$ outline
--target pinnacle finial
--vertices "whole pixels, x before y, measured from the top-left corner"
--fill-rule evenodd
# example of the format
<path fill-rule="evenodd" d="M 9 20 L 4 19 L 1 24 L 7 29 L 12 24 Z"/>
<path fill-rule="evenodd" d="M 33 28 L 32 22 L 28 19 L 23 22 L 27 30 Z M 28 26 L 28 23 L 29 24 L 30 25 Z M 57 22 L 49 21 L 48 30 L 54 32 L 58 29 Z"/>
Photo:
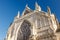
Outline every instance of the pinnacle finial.
<path fill-rule="evenodd" d="M 26 4 L 26 9 L 30 9 L 28 6 L 28 4 Z"/>
<path fill-rule="evenodd" d="M 21 17 L 20 16 L 20 11 L 18 11 L 17 18 Z"/>
<path fill-rule="evenodd" d="M 47 6 L 48 10 L 47 11 L 49 16 L 51 14 L 51 10 L 50 10 L 49 6 Z"/>
<path fill-rule="evenodd" d="M 37 2 L 35 2 L 35 10 L 40 11 L 41 11 L 41 7 L 39 6 Z"/>

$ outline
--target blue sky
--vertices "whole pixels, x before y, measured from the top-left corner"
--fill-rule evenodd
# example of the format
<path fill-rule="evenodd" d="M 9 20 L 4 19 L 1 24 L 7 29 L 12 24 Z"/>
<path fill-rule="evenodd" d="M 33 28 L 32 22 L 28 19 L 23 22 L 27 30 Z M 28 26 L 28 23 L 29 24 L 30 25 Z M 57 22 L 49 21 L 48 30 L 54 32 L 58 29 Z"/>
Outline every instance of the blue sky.
<path fill-rule="evenodd" d="M 51 12 L 55 14 L 58 20 L 60 21 L 60 17 L 59 19 L 60 15 L 60 0 L 5 0 L 0 0 L 0 40 L 4 40 L 3 39 L 6 35 L 6 33 L 8 29 L 10 24 L 14 19 L 14 18 L 17 14 L 18 11 L 22 12 L 20 13 L 21 15 L 27 3 L 29 7 L 33 10 L 35 9 L 35 2 L 37 1 L 37 2 L 41 7 L 43 11 L 47 11 L 47 7 L 48 5 L 51 9 Z"/>

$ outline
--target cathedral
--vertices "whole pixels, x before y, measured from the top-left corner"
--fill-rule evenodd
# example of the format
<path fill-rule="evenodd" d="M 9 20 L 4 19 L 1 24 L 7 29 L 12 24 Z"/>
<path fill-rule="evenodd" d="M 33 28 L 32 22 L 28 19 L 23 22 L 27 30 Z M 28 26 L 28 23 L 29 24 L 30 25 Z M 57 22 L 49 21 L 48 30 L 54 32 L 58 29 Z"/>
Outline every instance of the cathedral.
<path fill-rule="evenodd" d="M 5 40 L 60 40 L 60 24 L 57 19 L 55 15 L 52 13 L 51 12 L 51 11 L 49 7 L 47 7 L 47 12 L 42 11 L 40 6 L 36 3 L 35 4 L 35 10 L 30 9 L 27 4 L 26 6 L 21 16 L 20 17 L 20 13 L 18 10 L 18 14 L 19 15 L 15 16 L 14 20 L 10 25 L 7 32 Z"/>

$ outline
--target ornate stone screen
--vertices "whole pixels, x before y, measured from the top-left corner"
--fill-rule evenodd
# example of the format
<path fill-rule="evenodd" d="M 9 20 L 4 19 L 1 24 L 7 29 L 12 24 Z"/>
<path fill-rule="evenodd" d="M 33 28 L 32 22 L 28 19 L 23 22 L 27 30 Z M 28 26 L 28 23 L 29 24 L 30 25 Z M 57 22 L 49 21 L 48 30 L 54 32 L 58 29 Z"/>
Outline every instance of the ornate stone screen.
<path fill-rule="evenodd" d="M 37 31 L 37 35 L 36 40 L 55 40 L 56 38 L 56 36 L 55 36 L 53 31 L 50 27 L 50 19 L 47 17 L 43 16 L 39 19 L 37 19 L 37 28 L 36 26 Z"/>

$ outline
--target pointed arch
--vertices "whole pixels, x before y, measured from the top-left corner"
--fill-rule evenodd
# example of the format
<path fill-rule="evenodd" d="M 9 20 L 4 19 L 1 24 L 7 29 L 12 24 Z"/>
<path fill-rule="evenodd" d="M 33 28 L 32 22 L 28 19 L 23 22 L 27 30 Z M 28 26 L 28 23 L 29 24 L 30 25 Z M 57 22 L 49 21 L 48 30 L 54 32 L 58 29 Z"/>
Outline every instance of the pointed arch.
<path fill-rule="evenodd" d="M 31 24 L 28 20 L 24 20 L 21 25 L 18 31 L 18 33 L 17 40 L 29 40 L 29 36 L 31 35 Z"/>

